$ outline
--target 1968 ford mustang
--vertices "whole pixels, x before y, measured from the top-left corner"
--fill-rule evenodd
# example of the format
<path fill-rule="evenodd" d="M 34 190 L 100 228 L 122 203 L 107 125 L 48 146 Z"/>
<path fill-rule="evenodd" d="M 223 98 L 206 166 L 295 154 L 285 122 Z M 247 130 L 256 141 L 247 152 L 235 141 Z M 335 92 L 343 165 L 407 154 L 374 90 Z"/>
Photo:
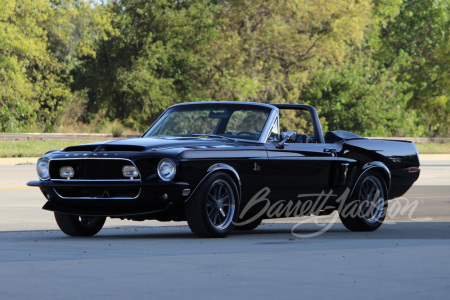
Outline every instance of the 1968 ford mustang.
<path fill-rule="evenodd" d="M 56 221 L 62 231 L 70 236 L 92 236 L 100 231 L 107 217 L 134 220 L 187 221 L 193 233 L 201 237 L 226 237 L 233 229 L 250 230 L 256 228 L 264 218 L 330 214 L 337 209 L 342 222 L 348 229 L 358 231 L 373 231 L 384 222 L 388 200 L 403 195 L 419 177 L 420 162 L 417 149 L 412 142 L 367 139 L 347 131 L 333 131 L 324 135 L 316 110 L 308 105 L 245 103 L 241 102 L 204 102 L 179 104 L 168 108 L 140 138 L 86 144 L 48 152 L 37 161 L 37 174 L 40 181 L 31 181 L 27 185 L 39 187 L 47 200 L 43 208 L 54 212 Z M 280 122 L 296 127 L 280 133 Z M 284 122 L 283 118 L 290 118 L 297 121 Z"/>

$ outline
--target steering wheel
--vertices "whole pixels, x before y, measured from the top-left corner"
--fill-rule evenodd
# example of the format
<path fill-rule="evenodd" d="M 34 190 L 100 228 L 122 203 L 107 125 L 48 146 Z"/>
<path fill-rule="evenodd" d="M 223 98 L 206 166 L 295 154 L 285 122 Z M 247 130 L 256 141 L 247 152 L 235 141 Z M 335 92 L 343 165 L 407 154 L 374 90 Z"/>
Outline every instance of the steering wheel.
<path fill-rule="evenodd" d="M 258 135 L 258 133 L 247 131 L 241 131 L 235 134 L 238 135 L 245 134 L 254 135 Z"/>

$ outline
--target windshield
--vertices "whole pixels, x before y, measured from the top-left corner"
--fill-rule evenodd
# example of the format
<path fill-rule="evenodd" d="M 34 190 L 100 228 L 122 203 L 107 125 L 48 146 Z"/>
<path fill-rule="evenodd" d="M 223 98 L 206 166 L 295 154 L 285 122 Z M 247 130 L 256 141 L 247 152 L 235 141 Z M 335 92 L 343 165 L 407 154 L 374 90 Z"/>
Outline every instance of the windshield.
<path fill-rule="evenodd" d="M 272 109 L 265 107 L 259 107 L 255 105 L 236 105 L 230 104 L 226 105 L 216 104 L 195 105 L 187 105 L 177 106 L 169 109 L 148 131 L 143 137 L 166 137 L 170 136 L 181 137 L 194 137 L 200 135 L 208 135 L 221 136 L 227 138 L 232 138 L 252 140 L 258 140 Z"/>

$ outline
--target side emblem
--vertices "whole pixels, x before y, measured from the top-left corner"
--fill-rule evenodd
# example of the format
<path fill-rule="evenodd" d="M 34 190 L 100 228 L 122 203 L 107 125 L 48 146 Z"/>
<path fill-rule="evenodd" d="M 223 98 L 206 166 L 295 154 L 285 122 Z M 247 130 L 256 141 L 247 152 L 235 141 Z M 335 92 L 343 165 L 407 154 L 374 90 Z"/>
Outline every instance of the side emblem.
<path fill-rule="evenodd" d="M 253 171 L 260 171 L 260 167 L 255 161 Z"/>

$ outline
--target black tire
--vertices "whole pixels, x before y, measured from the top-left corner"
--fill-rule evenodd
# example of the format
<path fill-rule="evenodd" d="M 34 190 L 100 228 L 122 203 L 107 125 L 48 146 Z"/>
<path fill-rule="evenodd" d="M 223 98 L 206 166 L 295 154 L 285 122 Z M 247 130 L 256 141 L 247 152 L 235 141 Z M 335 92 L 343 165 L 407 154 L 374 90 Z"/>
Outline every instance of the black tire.
<path fill-rule="evenodd" d="M 244 225 L 235 225 L 235 230 L 245 231 L 249 231 L 253 230 L 258 227 L 261 223 L 263 219 L 261 218 L 259 218 L 251 222 Z M 240 221 L 238 224 L 243 222 L 244 221 Z"/>
<path fill-rule="evenodd" d="M 222 238 L 227 236 L 233 229 L 238 216 L 239 206 L 239 194 L 235 183 L 229 175 L 223 172 L 216 172 L 207 178 L 201 185 L 198 190 L 186 204 L 185 209 L 187 222 L 193 233 L 199 237 L 208 238 Z"/>
<path fill-rule="evenodd" d="M 102 228 L 105 222 L 106 217 L 86 216 L 78 216 L 66 214 L 55 212 L 55 219 L 60 229 L 66 234 L 70 236 L 92 236 L 98 233 Z"/>
<path fill-rule="evenodd" d="M 339 215 L 342 222 L 347 229 L 354 231 L 373 231 L 379 228 L 382 224 L 386 216 L 388 204 L 387 197 L 387 190 L 384 178 L 377 171 L 368 171 L 359 181 L 355 187 L 353 195 L 347 200 L 339 211 Z"/>

